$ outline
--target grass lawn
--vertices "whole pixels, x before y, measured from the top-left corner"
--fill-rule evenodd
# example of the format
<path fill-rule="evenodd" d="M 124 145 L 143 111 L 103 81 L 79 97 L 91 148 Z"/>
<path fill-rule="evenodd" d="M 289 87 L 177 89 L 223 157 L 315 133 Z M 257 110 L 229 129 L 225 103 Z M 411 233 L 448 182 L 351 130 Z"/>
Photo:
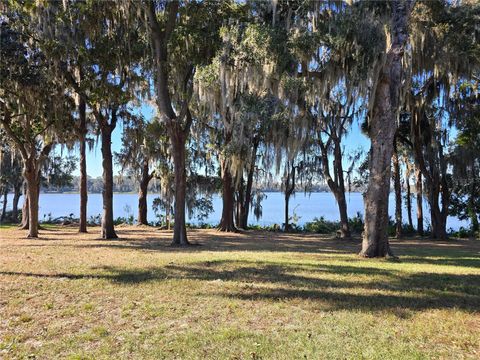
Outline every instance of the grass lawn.
<path fill-rule="evenodd" d="M 79 235 L 74 228 L 58 227 L 42 231 L 39 240 L 25 239 L 25 232 L 10 228 L 0 229 L 0 358 L 135 359 L 381 359 L 439 358 L 444 359 L 480 358 L 480 240 L 454 240 L 436 243 L 425 239 L 393 241 L 393 247 L 401 261 L 370 260 L 357 257 L 359 241 L 345 242 L 317 235 L 247 232 L 239 234 L 222 234 L 212 230 L 189 231 L 190 240 L 202 244 L 188 249 L 169 248 L 171 233 L 150 228 L 118 227 L 119 241 L 99 240 L 99 229 L 94 227 L 88 235 Z"/>

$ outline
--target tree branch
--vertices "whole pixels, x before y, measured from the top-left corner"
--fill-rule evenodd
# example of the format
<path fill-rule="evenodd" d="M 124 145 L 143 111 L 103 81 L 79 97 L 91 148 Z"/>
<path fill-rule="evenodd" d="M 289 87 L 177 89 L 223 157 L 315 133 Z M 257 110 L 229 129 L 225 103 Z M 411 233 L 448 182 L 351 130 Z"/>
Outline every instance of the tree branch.
<path fill-rule="evenodd" d="M 10 125 L 10 112 L 7 110 L 5 105 L 4 104 L 4 109 L 5 115 L 1 118 L 0 122 L 5 130 L 7 134 L 11 139 L 16 144 L 20 151 L 23 158 L 23 159 L 27 159 L 28 157 L 28 153 L 26 149 L 25 145 L 21 140 L 14 132 Z"/>

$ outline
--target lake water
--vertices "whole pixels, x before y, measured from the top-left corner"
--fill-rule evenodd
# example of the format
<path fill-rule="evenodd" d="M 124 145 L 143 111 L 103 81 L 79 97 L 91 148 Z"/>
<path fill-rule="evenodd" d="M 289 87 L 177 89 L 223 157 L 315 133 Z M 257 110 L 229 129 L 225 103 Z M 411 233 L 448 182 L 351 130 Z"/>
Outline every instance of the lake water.
<path fill-rule="evenodd" d="M 290 204 L 290 215 L 295 211 L 299 218 L 298 224 L 301 225 L 312 220 L 316 217 L 324 217 L 328 220 L 339 220 L 337 205 L 333 195 L 326 192 L 306 194 L 300 192 L 291 197 Z M 71 214 L 75 217 L 79 217 L 79 194 L 49 194 L 41 193 L 40 198 L 40 219 L 50 216 L 54 218 Z M 249 224 L 270 225 L 283 223 L 284 215 L 284 198 L 282 193 L 272 192 L 267 194 L 267 198 L 262 201 L 263 217 L 257 221 L 251 212 L 249 218 Z M 116 193 L 114 197 L 114 217 L 125 217 L 132 213 L 136 218 L 138 199 L 137 194 L 128 194 Z M 348 217 L 354 217 L 357 212 L 363 213 L 363 198 L 361 193 L 351 193 L 347 195 Z M 87 216 L 95 216 L 102 213 L 102 194 L 89 194 Z M 205 223 L 218 224 L 221 217 L 222 202 L 220 196 L 214 195 L 213 201 L 214 212 L 210 214 Z M 447 223 L 447 228 L 457 229 L 461 226 L 467 227 L 469 223 L 465 221 L 461 221 L 450 216 Z M 157 194 L 149 194 L 148 199 L 149 208 L 148 215 L 148 221 L 157 221 L 151 206 L 154 198 L 158 196 Z M 390 194 L 389 211 L 390 216 L 394 217 L 394 195 Z M 429 224 L 428 206 L 424 200 L 425 226 Z M 414 224 L 416 223 L 415 204 L 413 201 L 413 215 Z M 11 208 L 12 197 L 11 193 L 8 198 L 8 204 L 7 208 Z M 404 210 L 403 221 L 407 222 L 406 208 Z M 192 223 L 197 223 L 196 219 L 187 219 Z M 23 201 L 21 198 L 19 205 L 20 207 Z"/>

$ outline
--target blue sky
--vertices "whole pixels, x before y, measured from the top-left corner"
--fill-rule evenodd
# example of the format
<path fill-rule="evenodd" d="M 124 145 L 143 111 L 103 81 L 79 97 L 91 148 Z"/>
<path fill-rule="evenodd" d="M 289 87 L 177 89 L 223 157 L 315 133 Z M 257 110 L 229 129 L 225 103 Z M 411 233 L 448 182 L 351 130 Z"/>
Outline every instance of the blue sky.
<path fill-rule="evenodd" d="M 100 136 L 94 139 L 98 142 L 96 142 L 92 150 L 87 150 L 87 173 L 89 176 L 96 177 L 102 176 L 102 165 L 101 142 Z M 120 120 L 112 134 L 112 153 L 119 152 L 122 146 L 122 140 L 123 125 Z M 139 114 L 143 115 L 147 120 L 151 120 L 155 116 L 155 111 L 153 107 L 147 104 L 143 104 L 140 108 L 133 109 L 133 113 L 138 115 Z M 120 167 L 113 162 L 114 176 L 120 171 Z M 75 156 L 79 157 L 79 151 L 77 147 L 73 152 Z M 75 176 L 80 176 L 78 167 L 73 174 Z"/>

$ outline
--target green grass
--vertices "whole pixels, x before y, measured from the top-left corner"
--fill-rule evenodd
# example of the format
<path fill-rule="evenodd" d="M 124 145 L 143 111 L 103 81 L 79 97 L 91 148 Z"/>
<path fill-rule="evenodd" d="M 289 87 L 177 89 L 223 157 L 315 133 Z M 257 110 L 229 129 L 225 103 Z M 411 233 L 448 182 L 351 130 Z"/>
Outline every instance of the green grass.
<path fill-rule="evenodd" d="M 259 232 L 225 235 L 212 230 L 198 230 L 190 232 L 190 239 L 203 245 L 187 249 L 169 248 L 170 233 L 143 228 L 118 227 L 119 241 L 98 240 L 98 228 L 87 235 L 80 235 L 72 228 L 59 228 L 42 231 L 40 240 L 25 240 L 23 231 L 0 230 L 0 358 L 55 358 L 82 359 L 137 358 L 158 359 L 381 359 L 479 358 L 480 354 L 480 243 L 472 240 L 455 240 L 441 243 L 424 240 L 403 240 L 392 244 L 401 261 L 369 260 L 357 257 L 358 243 L 342 241 L 316 235 L 290 235 Z"/>
<path fill-rule="evenodd" d="M 4 223 L 0 223 L 0 230 L 14 229 L 14 228 L 18 227 L 18 224 Z"/>
<path fill-rule="evenodd" d="M 10 230 L 17 229 L 19 226 L 19 224 L 17 223 L 0 223 L 0 230 Z M 40 226 L 41 228 L 49 230 L 55 229 L 58 225 L 51 224 L 45 223 L 41 223 Z"/>

